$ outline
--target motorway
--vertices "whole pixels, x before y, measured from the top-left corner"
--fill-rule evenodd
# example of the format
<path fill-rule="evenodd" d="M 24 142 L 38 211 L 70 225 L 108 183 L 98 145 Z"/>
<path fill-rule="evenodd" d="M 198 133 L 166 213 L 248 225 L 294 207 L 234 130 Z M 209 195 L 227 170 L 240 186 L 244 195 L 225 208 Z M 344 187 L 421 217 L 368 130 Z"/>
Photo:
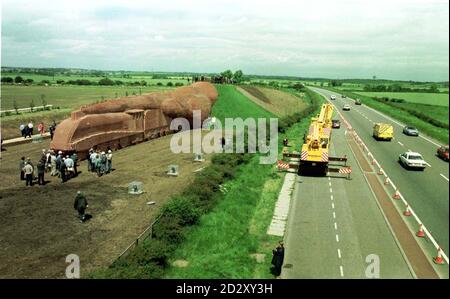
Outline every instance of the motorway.
<path fill-rule="evenodd" d="M 449 250 L 449 164 L 436 156 L 436 149 L 441 145 L 427 136 L 412 137 L 404 135 L 402 131 L 404 124 L 386 116 L 365 105 L 354 105 L 354 99 L 348 98 L 342 98 L 339 94 L 319 88 L 310 88 L 329 99 L 333 93 L 337 99 L 332 102 L 341 112 L 370 150 L 405 198 L 421 220 L 448 256 Z M 398 162 L 398 156 L 407 150 L 411 150 L 420 153 L 429 165 L 424 172 L 405 170 Z M 372 137 L 373 124 L 378 122 L 389 123 L 394 126 L 394 138 L 391 142 L 377 141 Z M 348 104 L 352 107 L 350 111 L 342 111 L 343 104 Z"/>
<path fill-rule="evenodd" d="M 348 156 L 348 164 L 352 166 L 351 180 L 347 180 L 344 176 L 338 174 L 326 177 L 319 177 L 297 176 L 287 226 L 285 238 L 286 250 L 282 278 L 367 278 L 366 271 L 370 272 L 370 265 L 375 254 L 379 258 L 380 266 L 379 278 L 413 278 L 410 268 L 383 215 L 358 163 L 349 145 L 350 134 L 346 134 L 345 126 L 333 130 L 330 151 L 331 156 Z"/>

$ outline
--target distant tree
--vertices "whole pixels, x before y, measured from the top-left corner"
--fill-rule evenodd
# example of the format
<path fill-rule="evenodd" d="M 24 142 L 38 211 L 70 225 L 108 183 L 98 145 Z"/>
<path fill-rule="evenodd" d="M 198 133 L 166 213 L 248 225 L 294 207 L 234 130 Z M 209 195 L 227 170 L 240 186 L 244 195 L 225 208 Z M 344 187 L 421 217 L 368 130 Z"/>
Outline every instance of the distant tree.
<path fill-rule="evenodd" d="M 232 78 L 233 76 L 233 74 L 231 70 L 227 70 L 223 72 L 222 71 L 221 76 L 225 78 L 228 83 Z"/>
<path fill-rule="evenodd" d="M 432 84 L 429 88 L 429 92 L 434 93 L 439 93 L 439 90 L 436 84 Z"/>
<path fill-rule="evenodd" d="M 42 80 L 41 83 L 42 85 L 49 84 L 50 84 L 50 81 L 48 80 Z"/>
<path fill-rule="evenodd" d="M 116 83 L 112 80 L 108 78 L 102 78 L 104 79 L 100 79 L 98 82 L 98 85 L 106 86 L 113 85 Z"/>
<path fill-rule="evenodd" d="M 241 82 L 243 78 L 243 74 L 242 70 L 237 70 L 233 75 L 233 79 L 234 79 L 236 83 L 240 83 Z"/>
<path fill-rule="evenodd" d="M 16 76 L 14 80 L 14 81 L 16 84 L 20 84 L 23 83 L 24 79 L 20 76 Z"/>
<path fill-rule="evenodd" d="M 66 82 L 63 80 L 57 80 L 56 83 L 59 84 L 63 84 Z"/>
<path fill-rule="evenodd" d="M 25 78 L 24 83 L 29 84 L 31 84 L 35 81 L 33 79 L 29 78 L 27 79 L 26 80 Z"/>
<path fill-rule="evenodd" d="M 161 82 L 157 82 L 156 86 L 157 85 L 158 86 L 162 86 L 163 84 Z"/>
<path fill-rule="evenodd" d="M 127 92 L 126 90 L 125 95 L 127 98 L 129 94 L 128 95 L 128 91 Z"/>
<path fill-rule="evenodd" d="M 185 85 L 181 82 L 177 82 L 173 85 L 177 87 L 183 86 Z"/>
<path fill-rule="evenodd" d="M 147 86 L 147 82 L 144 80 L 143 79 L 140 83 L 141 86 Z"/>
<path fill-rule="evenodd" d="M 173 84 L 170 80 L 169 82 L 167 82 L 166 86 L 171 87 L 173 86 Z"/>
<path fill-rule="evenodd" d="M 13 83 L 14 81 L 14 79 L 10 77 L 2 77 L 1 80 L 2 83 Z"/>
<path fill-rule="evenodd" d="M 292 87 L 297 90 L 300 90 L 304 88 L 304 85 L 300 83 L 294 83 Z"/>
<path fill-rule="evenodd" d="M 331 80 L 333 81 L 329 82 L 329 86 L 335 87 L 340 86 L 342 86 L 342 82 L 340 82 L 336 80 Z"/>

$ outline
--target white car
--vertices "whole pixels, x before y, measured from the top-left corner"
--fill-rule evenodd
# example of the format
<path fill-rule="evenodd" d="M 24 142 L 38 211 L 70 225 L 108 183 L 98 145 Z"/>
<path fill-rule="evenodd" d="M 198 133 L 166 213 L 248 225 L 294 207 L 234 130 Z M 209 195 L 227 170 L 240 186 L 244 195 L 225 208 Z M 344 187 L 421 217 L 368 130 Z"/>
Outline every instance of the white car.
<path fill-rule="evenodd" d="M 417 169 L 424 170 L 427 165 L 428 165 L 420 154 L 416 152 L 404 152 L 406 153 L 402 153 L 399 157 L 399 162 L 406 168 L 413 168 Z"/>
<path fill-rule="evenodd" d="M 332 100 L 336 100 L 336 96 L 335 95 L 331 95 L 330 99 Z"/>
<path fill-rule="evenodd" d="M 350 111 L 351 109 L 350 105 L 346 104 L 345 104 L 342 109 L 345 111 Z"/>

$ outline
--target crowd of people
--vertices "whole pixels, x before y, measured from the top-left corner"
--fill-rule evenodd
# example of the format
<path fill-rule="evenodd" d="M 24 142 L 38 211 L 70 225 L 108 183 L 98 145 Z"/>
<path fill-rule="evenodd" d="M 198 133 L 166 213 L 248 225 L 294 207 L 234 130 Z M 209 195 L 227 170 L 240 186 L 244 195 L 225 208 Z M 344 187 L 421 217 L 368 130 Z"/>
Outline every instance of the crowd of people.
<path fill-rule="evenodd" d="M 37 179 L 39 185 L 45 185 L 45 173 L 50 172 L 50 176 L 56 176 L 61 179 L 62 183 L 78 175 L 77 167 L 78 157 L 75 151 L 70 155 L 65 155 L 65 157 L 61 151 L 56 152 L 52 150 L 47 150 L 43 149 L 41 157 L 36 166 L 32 162 L 30 158 L 22 157 L 19 164 L 20 172 L 20 179 L 26 181 L 26 186 L 33 186 L 33 181 Z"/>
<path fill-rule="evenodd" d="M 92 147 L 89 151 L 88 158 L 87 156 L 88 164 L 88 171 L 95 173 L 100 177 L 102 175 L 110 173 L 112 170 L 112 152 L 110 148 L 107 149 L 107 152 L 97 150 L 96 152 Z"/>
<path fill-rule="evenodd" d="M 28 124 L 26 125 L 22 123 L 19 125 L 19 129 L 22 137 L 27 138 L 27 137 L 32 138 L 33 133 L 34 129 L 34 125 L 32 121 L 30 120 Z M 43 122 L 40 122 L 37 127 L 38 131 L 38 132 L 42 137 L 45 133 L 45 126 Z M 53 139 L 54 132 L 57 126 L 55 121 L 54 120 L 52 124 L 49 128 L 51 139 Z"/>

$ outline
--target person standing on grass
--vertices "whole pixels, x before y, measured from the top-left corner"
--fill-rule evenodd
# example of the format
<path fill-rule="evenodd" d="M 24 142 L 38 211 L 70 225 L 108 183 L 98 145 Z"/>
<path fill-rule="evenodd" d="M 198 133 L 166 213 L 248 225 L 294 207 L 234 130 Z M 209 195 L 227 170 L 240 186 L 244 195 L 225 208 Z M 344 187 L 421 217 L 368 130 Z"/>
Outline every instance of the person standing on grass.
<path fill-rule="evenodd" d="M 93 149 L 91 148 L 88 153 L 87 157 L 86 161 L 87 159 L 88 167 L 88 172 L 91 172 L 93 167 L 92 162 L 91 155 L 92 157 Z"/>
<path fill-rule="evenodd" d="M 102 161 L 100 156 L 97 152 L 95 159 L 95 167 L 97 174 L 98 177 L 100 177 L 102 173 Z"/>
<path fill-rule="evenodd" d="M 27 136 L 31 138 L 32 138 L 33 130 L 33 124 L 31 120 L 30 121 L 28 124 L 28 127 Z"/>
<path fill-rule="evenodd" d="M 45 185 L 44 175 L 45 173 L 45 163 L 42 163 L 42 161 L 39 161 L 37 165 L 38 177 L 38 184 L 41 185 Z"/>
<path fill-rule="evenodd" d="M 274 249 L 272 253 L 273 253 L 272 264 L 274 267 L 274 272 L 275 276 L 279 277 L 281 275 L 282 267 L 284 260 L 284 255 L 285 251 L 283 241 L 280 241 L 276 249 Z"/>
<path fill-rule="evenodd" d="M 96 164 L 97 154 L 93 149 L 92 152 L 90 156 L 91 164 L 91 170 L 92 172 L 96 172 Z"/>
<path fill-rule="evenodd" d="M 26 185 L 27 186 L 32 186 L 33 184 L 33 174 L 34 170 L 32 165 L 28 162 L 27 161 L 23 169 L 25 175 Z"/>
<path fill-rule="evenodd" d="M 60 165 L 60 170 L 59 168 L 60 174 L 60 175 L 62 183 L 66 182 L 66 172 L 67 168 L 65 162 L 65 158 L 62 158 Z"/>
<path fill-rule="evenodd" d="M 69 155 L 67 155 L 64 161 L 65 167 L 66 165 L 67 173 L 67 178 L 69 178 L 73 177 L 74 173 L 74 163 L 72 159 L 71 159 Z"/>
<path fill-rule="evenodd" d="M 108 150 L 108 154 L 106 155 L 107 161 L 107 163 L 106 172 L 109 173 L 112 171 L 112 151 L 110 150 Z"/>
<path fill-rule="evenodd" d="M 54 133 L 56 128 L 56 124 L 54 120 L 53 123 L 49 128 L 49 129 L 51 140 L 53 140 Z"/>
<path fill-rule="evenodd" d="M 88 203 L 86 197 L 80 192 L 82 191 L 77 191 L 77 194 L 75 198 L 74 205 L 74 209 L 77 210 L 81 224 L 82 223 L 85 221 L 86 217 L 85 212 L 86 208 L 88 208 Z"/>
<path fill-rule="evenodd" d="M 25 157 L 21 157 L 21 159 L 19 163 L 20 175 L 20 180 L 25 180 L 25 175 L 24 168 L 26 164 L 25 159 Z"/>
<path fill-rule="evenodd" d="M 51 162 L 51 176 L 57 176 L 58 174 L 57 166 L 56 162 L 57 158 L 54 152 L 55 151 L 51 151 L 51 156 L 50 154 Z"/>
<path fill-rule="evenodd" d="M 57 175 L 60 176 L 60 171 L 62 160 L 62 153 L 63 152 L 59 151 L 55 161 L 56 165 Z"/>
<path fill-rule="evenodd" d="M 78 157 L 76 152 L 74 152 L 70 157 L 73 161 L 74 175 L 76 176 L 78 175 L 77 166 Z"/>
<path fill-rule="evenodd" d="M 43 136 L 45 132 L 45 130 L 43 122 L 40 122 L 38 125 L 38 130 L 41 136 Z"/>
<path fill-rule="evenodd" d="M 25 125 L 22 123 L 21 123 L 19 127 L 19 128 L 21 132 L 21 136 L 25 138 L 26 138 L 26 133 L 27 133 Z"/>

